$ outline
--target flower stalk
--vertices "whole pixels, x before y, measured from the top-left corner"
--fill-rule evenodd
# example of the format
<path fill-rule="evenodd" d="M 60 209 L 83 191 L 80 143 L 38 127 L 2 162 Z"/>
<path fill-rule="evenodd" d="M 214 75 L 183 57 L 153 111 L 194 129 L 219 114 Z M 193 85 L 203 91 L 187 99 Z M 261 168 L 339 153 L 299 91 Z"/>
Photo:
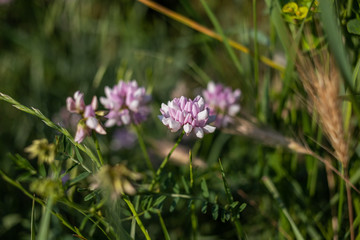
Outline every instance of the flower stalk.
<path fill-rule="evenodd" d="M 181 134 L 177 140 L 177 141 L 173 147 L 165 158 L 160 166 L 156 172 L 155 177 L 154 177 L 149 189 L 149 191 L 152 191 L 154 189 L 155 185 L 158 181 L 162 171 L 168 162 L 172 154 L 175 150 L 181 141 L 185 133 L 184 129 Z"/>
<path fill-rule="evenodd" d="M 140 129 L 138 125 L 133 124 L 133 126 L 136 132 L 139 143 L 141 149 L 146 163 L 149 169 L 152 171 L 154 177 L 156 174 L 152 164 L 148 153 L 145 145 L 144 140 L 140 131 Z"/>

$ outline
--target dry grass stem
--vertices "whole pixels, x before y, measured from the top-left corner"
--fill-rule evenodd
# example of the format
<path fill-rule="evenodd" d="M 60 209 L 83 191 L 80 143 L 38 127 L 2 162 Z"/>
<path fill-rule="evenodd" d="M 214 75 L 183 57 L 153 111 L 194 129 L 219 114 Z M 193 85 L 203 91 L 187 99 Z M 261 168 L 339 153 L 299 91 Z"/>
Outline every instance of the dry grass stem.
<path fill-rule="evenodd" d="M 291 138 L 283 136 L 283 135 L 271 129 L 267 128 L 262 128 L 248 120 L 243 118 L 234 118 L 234 124 L 227 128 L 223 129 L 223 131 L 230 134 L 244 136 L 252 139 L 259 142 L 264 145 L 272 147 L 283 147 L 288 149 L 296 153 L 301 154 L 306 154 L 312 156 L 320 161 L 341 178 L 353 189 L 360 194 L 360 192 L 354 185 L 326 160 L 314 152 L 308 147 L 303 145 L 297 141 Z"/>
<path fill-rule="evenodd" d="M 312 155 L 311 150 L 299 143 L 293 139 L 286 137 L 275 131 L 271 129 L 258 127 L 255 123 L 243 118 L 234 118 L 234 125 L 227 128 L 223 129 L 224 132 L 231 134 L 245 136 L 253 139 L 260 142 L 265 145 L 275 147 L 279 146 L 284 147 L 297 153 L 302 154 L 308 154 Z"/>

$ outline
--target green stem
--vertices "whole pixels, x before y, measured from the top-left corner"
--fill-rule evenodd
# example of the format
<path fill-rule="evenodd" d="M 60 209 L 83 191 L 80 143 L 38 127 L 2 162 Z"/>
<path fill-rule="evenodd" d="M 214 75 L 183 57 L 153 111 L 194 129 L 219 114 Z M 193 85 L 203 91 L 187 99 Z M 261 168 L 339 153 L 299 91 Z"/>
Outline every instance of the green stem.
<path fill-rule="evenodd" d="M 193 199 L 191 202 L 191 220 L 192 228 L 193 240 L 196 240 L 197 238 L 197 227 L 198 223 L 197 218 L 195 212 L 195 203 Z M 190 188 L 192 194 L 193 192 L 193 187 L 194 183 L 193 174 L 192 153 L 190 149 L 189 153 L 190 171 Z"/>
<path fill-rule="evenodd" d="M 347 183 L 346 185 L 346 190 L 347 198 L 348 210 L 349 220 L 350 234 L 351 238 L 349 239 L 353 240 L 355 239 L 354 226 L 353 228 L 354 223 L 353 208 L 351 192 L 351 189 L 349 185 Z M 349 178 L 349 171 L 347 167 L 344 167 L 344 175 L 348 180 Z"/>
<path fill-rule="evenodd" d="M 225 191 L 229 204 L 231 204 L 234 202 L 233 197 L 230 191 L 230 189 L 226 180 L 225 172 L 220 158 L 219 159 L 219 164 L 221 172 Z M 243 235 L 244 235 L 241 223 L 240 223 L 239 219 L 233 216 L 232 216 L 231 220 L 234 224 L 237 232 L 238 239 L 241 240 Z"/>
<path fill-rule="evenodd" d="M 50 223 L 50 216 L 52 211 L 51 210 L 53 206 L 54 202 L 54 197 L 52 196 L 50 196 L 46 204 L 46 209 L 44 214 L 41 219 L 40 227 L 39 232 L 37 239 L 41 240 L 45 240 L 48 239 L 48 235 Z"/>
<path fill-rule="evenodd" d="M 339 197 L 338 208 L 338 228 L 340 232 L 342 221 L 343 207 L 345 195 L 344 190 L 344 184 L 345 186 L 344 180 L 343 182 L 341 178 L 340 181 Z M 341 175 L 344 176 L 344 169 L 342 165 L 342 164 L 340 165 L 341 171 Z"/>
<path fill-rule="evenodd" d="M 100 166 L 104 165 L 104 163 L 102 155 L 100 148 L 99 142 L 95 132 L 93 131 L 92 135 L 96 148 L 96 149 L 100 163 L 98 163 L 98 167 L 102 167 Z"/>
<path fill-rule="evenodd" d="M 173 147 L 165 158 L 160 166 L 156 172 L 155 177 L 154 177 L 149 189 L 149 191 L 152 191 L 155 186 L 156 182 L 157 182 L 160 175 L 163 169 L 166 165 L 172 154 L 177 147 L 181 141 L 185 133 L 183 130 L 177 141 Z"/>
<path fill-rule="evenodd" d="M 275 200 L 277 201 L 278 205 L 281 209 L 281 210 L 289 222 L 291 226 L 297 240 L 304 240 L 304 239 L 299 230 L 297 226 L 286 208 L 284 202 L 283 202 L 279 193 L 275 186 L 271 180 L 271 179 L 266 176 L 265 175 L 262 179 L 266 187 L 269 191 Z"/>
<path fill-rule="evenodd" d="M 191 218 L 192 230 L 193 240 L 197 240 L 197 227 L 198 223 L 197 218 L 195 212 L 195 203 L 193 199 L 191 202 Z"/>
<path fill-rule="evenodd" d="M 141 132 L 138 125 L 133 124 L 133 126 L 136 131 L 137 137 L 143 154 L 145 161 L 148 166 L 148 167 L 152 172 L 155 177 L 155 171 L 152 164 L 146 148 L 143 137 L 142 136 Z"/>
<path fill-rule="evenodd" d="M 257 31 L 257 24 L 256 5 L 256 0 L 253 0 L 253 21 L 254 39 L 254 73 L 255 85 L 257 89 L 257 87 L 259 83 L 259 61 L 258 50 Z"/>
<path fill-rule="evenodd" d="M 138 225 L 144 234 L 144 235 L 147 240 L 151 240 L 151 239 L 141 220 L 138 215 L 136 211 L 134 206 L 129 199 L 128 196 L 124 195 L 123 198 L 123 199 L 128 206 L 132 213 L 135 218 Z"/>
<path fill-rule="evenodd" d="M 350 17 L 351 16 L 351 12 L 353 3 L 353 0 L 348 0 L 347 4 L 347 8 L 346 13 L 347 17 Z"/>
<path fill-rule="evenodd" d="M 162 228 L 164 235 L 165 240 L 170 240 L 170 236 L 168 232 L 164 221 L 161 215 L 160 209 L 157 213 L 159 218 L 160 224 Z"/>
<path fill-rule="evenodd" d="M 243 238 L 241 237 L 243 234 L 243 232 L 241 224 L 238 220 L 236 220 L 233 222 L 234 224 L 237 232 L 238 238 L 240 240 Z"/>

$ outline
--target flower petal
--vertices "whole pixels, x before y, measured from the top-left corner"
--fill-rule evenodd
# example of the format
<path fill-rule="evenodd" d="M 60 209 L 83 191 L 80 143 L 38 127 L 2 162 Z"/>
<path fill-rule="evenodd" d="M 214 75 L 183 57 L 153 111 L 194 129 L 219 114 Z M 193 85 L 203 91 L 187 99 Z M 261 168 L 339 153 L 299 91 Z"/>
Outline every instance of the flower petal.
<path fill-rule="evenodd" d="M 96 96 L 94 96 L 91 103 L 91 108 L 92 106 L 93 110 L 96 110 L 98 106 L 98 101 Z"/>
<path fill-rule="evenodd" d="M 86 120 L 86 124 L 89 128 L 94 129 L 96 128 L 98 124 L 98 120 L 94 117 L 90 117 Z"/>
<path fill-rule="evenodd" d="M 204 133 L 203 129 L 199 127 L 195 127 L 194 132 L 195 130 L 195 135 L 199 138 L 203 138 L 204 134 Z"/>
<path fill-rule="evenodd" d="M 213 133 L 215 131 L 216 127 L 208 125 L 207 125 L 203 127 L 204 132 L 207 133 Z"/>
<path fill-rule="evenodd" d="M 76 112 L 76 108 L 75 101 L 70 97 L 69 96 L 66 100 L 67 108 L 68 111 L 74 113 L 72 112 Z"/>
<path fill-rule="evenodd" d="M 208 114 L 208 109 L 206 109 L 202 111 L 197 114 L 197 119 L 198 121 L 202 121 L 207 119 L 209 115 Z"/>
<path fill-rule="evenodd" d="M 183 128 L 186 134 L 189 135 L 193 128 L 191 124 L 188 123 L 184 125 Z"/>
<path fill-rule="evenodd" d="M 106 134 L 106 131 L 105 130 L 100 123 L 96 126 L 95 131 L 98 133 L 104 135 Z"/>

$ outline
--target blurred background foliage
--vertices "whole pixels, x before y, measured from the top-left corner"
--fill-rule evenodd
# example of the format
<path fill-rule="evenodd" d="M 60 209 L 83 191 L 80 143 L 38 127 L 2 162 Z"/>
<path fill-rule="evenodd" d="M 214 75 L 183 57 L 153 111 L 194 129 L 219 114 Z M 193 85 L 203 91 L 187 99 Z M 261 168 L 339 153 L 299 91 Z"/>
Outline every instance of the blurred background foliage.
<path fill-rule="evenodd" d="M 225 36 L 238 42 L 260 55 L 268 57 L 286 68 L 285 72 L 273 69 L 258 61 L 257 55 L 234 52 L 241 66 L 237 67 L 223 44 L 159 13 L 134 0 L 111 1 L 107 0 L 14 0 L 0 2 L 0 92 L 6 93 L 25 105 L 35 107 L 55 122 L 71 127 L 61 120 L 64 115 L 65 99 L 79 89 L 85 93 L 85 102 L 89 103 L 93 95 L 104 96 L 104 86 L 112 86 L 120 79 L 128 80 L 135 79 L 142 85 L 148 87 L 153 99 L 152 118 L 142 125 L 142 130 L 149 139 L 176 139 L 157 119 L 160 104 L 173 97 L 185 96 L 194 97 L 212 80 L 242 90 L 242 115 L 255 117 L 259 125 L 269 126 L 282 134 L 305 142 L 313 150 L 322 155 L 327 152 L 320 146 L 331 147 L 317 124 L 316 116 L 309 114 L 304 90 L 297 76 L 291 46 L 298 44 L 303 53 L 327 43 L 319 32 L 320 19 L 316 12 L 310 12 L 307 19 L 287 22 L 280 9 L 289 1 L 249 1 L 242 0 L 224 1 L 206 1 L 222 27 Z M 261 180 L 263 176 L 270 176 L 276 185 L 285 205 L 304 236 L 308 239 L 332 238 L 330 207 L 338 202 L 336 197 L 330 205 L 325 167 L 312 157 L 295 154 L 281 147 L 268 147 L 244 137 L 229 135 L 219 131 L 196 143 L 192 138 L 184 139 L 183 145 L 193 146 L 194 154 L 208 163 L 208 168 L 196 170 L 197 179 L 204 178 L 215 193 L 225 199 L 217 159 L 221 157 L 229 184 L 235 199 L 249 204 L 240 217 L 243 228 L 249 239 L 294 239 L 290 224 Z M 14 179 L 22 172 L 15 167 L 8 154 L 16 152 L 25 157 L 24 149 L 33 139 L 48 138 L 51 143 L 57 133 L 47 127 L 35 117 L 24 114 L 6 103 L 0 101 L 0 108 L 3 113 L 0 119 L 0 168 Z M 2 181 L 0 208 L 1 224 L 0 239 L 29 239 L 30 230 L 31 199 L 26 198 L 19 190 Z M 348 31 L 348 21 L 357 18 L 359 6 L 355 0 L 350 15 L 345 11 L 347 3 L 338 3 L 337 12 L 351 66 L 356 70 L 359 66 L 359 37 Z M 143 171 L 141 149 L 137 144 L 131 149 L 114 150 L 110 148 L 114 128 L 109 135 L 100 138 L 105 157 L 112 163 L 126 161 L 131 169 Z M 156 2 L 213 30 L 213 23 L 201 2 L 188 0 L 172 1 L 160 0 Z M 188 202 L 181 202 L 173 212 L 165 212 L 163 216 L 173 239 L 189 239 L 191 227 L 188 214 L 183 214 Z M 199 211 L 199 231 L 205 239 L 232 239 L 236 236 L 231 226 L 212 219 L 211 213 L 203 214 Z M 354 137 L 350 176 L 359 176 L 359 164 L 357 143 L 358 127 L 353 127 Z M 51 239 L 74 239 L 55 217 L 51 226 Z M 187 166 L 170 165 L 168 170 L 176 177 L 189 174 Z M 160 227 L 150 219 L 144 221 L 156 239 L 162 239 Z M 301 24 L 305 25 L 315 40 L 312 45 L 307 41 Z M 340 231 L 343 235 L 350 234 L 345 223 Z M 70 219 L 75 225 L 79 225 L 78 216 Z M 157 164 L 160 160 L 152 150 L 152 156 Z M 360 213 L 360 205 L 355 203 L 355 212 Z M 359 121 L 353 118 L 352 122 L 355 126 Z M 359 90 L 357 81 L 352 87 Z M 355 194 L 354 202 L 360 198 Z M 315 1 L 302 1 L 308 4 Z M 342 218 L 347 222 L 346 214 Z M 357 73 L 352 77 L 357 80 Z"/>

